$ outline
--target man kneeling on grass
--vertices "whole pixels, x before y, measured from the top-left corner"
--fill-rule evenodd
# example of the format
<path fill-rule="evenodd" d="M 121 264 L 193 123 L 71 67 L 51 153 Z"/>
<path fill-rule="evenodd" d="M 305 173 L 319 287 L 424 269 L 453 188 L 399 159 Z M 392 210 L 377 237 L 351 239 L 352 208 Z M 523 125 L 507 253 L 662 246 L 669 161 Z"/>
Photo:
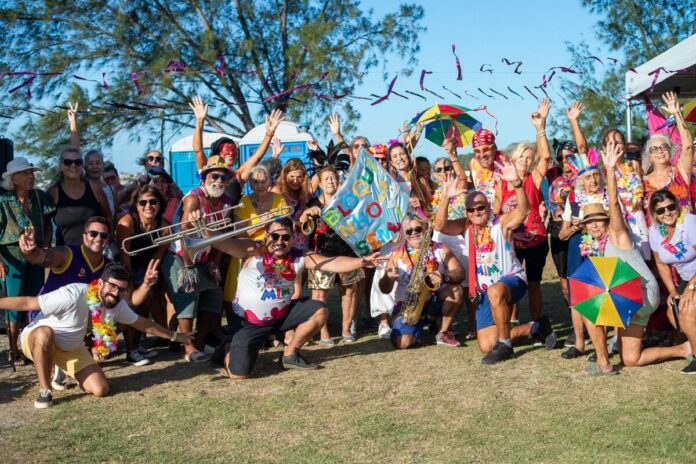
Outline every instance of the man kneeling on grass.
<path fill-rule="evenodd" d="M 248 378 L 252 371 L 259 351 L 268 335 L 294 330 L 294 336 L 283 351 L 282 364 L 285 369 L 317 369 L 317 365 L 306 361 L 299 353 L 299 348 L 312 338 L 326 322 L 328 313 L 325 303 L 294 294 L 294 284 L 296 276 L 302 273 L 304 268 L 336 273 L 351 272 L 364 267 L 373 267 L 387 258 L 380 258 L 378 252 L 364 258 L 338 257 L 327 258 L 308 251 L 303 257 L 302 252 L 290 247 L 294 224 L 289 218 L 280 218 L 266 225 L 265 244 L 261 245 L 257 242 L 247 239 L 231 239 L 216 243 L 214 247 L 232 256 L 242 258 L 242 265 L 238 280 L 237 293 L 233 303 L 234 312 L 242 318 L 241 326 L 225 349 L 225 366 L 230 379 L 237 380 Z"/>
<path fill-rule="evenodd" d="M 84 391 L 98 397 L 108 395 L 109 385 L 104 373 L 88 351 L 83 341 L 91 318 L 95 335 L 95 346 L 107 353 L 115 349 L 117 338 L 115 331 L 115 322 L 122 323 L 149 334 L 186 344 L 191 344 L 192 333 L 178 334 L 134 313 L 123 299 L 128 291 L 129 272 L 119 263 L 111 263 L 105 268 L 101 278 L 89 284 L 70 284 L 37 297 L 20 297 L 0 298 L 0 307 L 20 311 L 40 310 L 42 312 L 22 331 L 21 340 L 23 354 L 34 362 L 39 381 L 40 392 L 34 404 L 35 408 L 44 409 L 52 406 L 51 371 L 54 364 L 76 380 Z M 148 267 L 145 283 L 134 292 L 132 301 L 140 301 L 157 279 L 157 261 L 152 261 Z"/>

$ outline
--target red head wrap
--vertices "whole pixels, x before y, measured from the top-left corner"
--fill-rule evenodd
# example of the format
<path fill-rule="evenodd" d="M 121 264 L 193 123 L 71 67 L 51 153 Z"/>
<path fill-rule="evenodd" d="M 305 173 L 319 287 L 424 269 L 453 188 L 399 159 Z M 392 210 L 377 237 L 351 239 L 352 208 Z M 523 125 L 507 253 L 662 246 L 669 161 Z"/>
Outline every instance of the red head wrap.
<path fill-rule="evenodd" d="M 495 135 L 490 130 L 486 129 L 479 129 L 475 134 L 472 140 L 472 147 L 474 148 L 491 145 L 495 143 Z"/>

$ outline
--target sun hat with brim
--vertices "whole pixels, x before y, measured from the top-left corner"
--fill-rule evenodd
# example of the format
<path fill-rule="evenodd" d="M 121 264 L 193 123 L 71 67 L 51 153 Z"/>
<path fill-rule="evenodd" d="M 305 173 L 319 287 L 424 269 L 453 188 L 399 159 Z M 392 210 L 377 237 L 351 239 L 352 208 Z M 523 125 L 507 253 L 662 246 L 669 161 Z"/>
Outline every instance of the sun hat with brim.
<path fill-rule="evenodd" d="M 6 171 L 2 175 L 2 179 L 6 180 L 12 175 L 16 173 L 28 170 L 37 171 L 42 171 L 31 163 L 29 163 L 27 159 L 23 157 L 18 157 L 8 163 Z"/>
<path fill-rule="evenodd" d="M 223 170 L 228 171 L 229 175 L 233 173 L 220 155 L 214 155 L 209 158 L 205 166 L 201 169 L 200 173 L 201 179 L 205 178 L 208 172 L 215 170 Z"/>
<path fill-rule="evenodd" d="M 165 179 L 167 183 L 173 183 L 173 180 L 169 173 L 164 169 L 160 167 L 153 167 L 147 171 L 148 178 L 151 180 L 154 178 L 158 178 L 161 177 Z"/>
<path fill-rule="evenodd" d="M 582 223 L 584 224 L 590 221 L 599 220 L 609 220 L 610 218 L 605 209 L 603 203 L 591 203 L 584 206 L 582 210 L 583 216 Z"/>

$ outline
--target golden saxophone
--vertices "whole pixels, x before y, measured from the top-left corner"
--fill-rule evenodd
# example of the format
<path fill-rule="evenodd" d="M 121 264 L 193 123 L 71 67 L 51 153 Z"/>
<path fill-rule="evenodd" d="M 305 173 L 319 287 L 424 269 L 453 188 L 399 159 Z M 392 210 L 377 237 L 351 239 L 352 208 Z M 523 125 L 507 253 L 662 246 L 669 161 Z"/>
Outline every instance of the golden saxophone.
<path fill-rule="evenodd" d="M 405 324 L 412 325 L 417 324 L 420 319 L 424 304 L 429 299 L 431 292 L 437 290 L 437 288 L 432 288 L 432 284 L 426 275 L 426 266 L 432 235 L 432 227 L 429 226 L 424 234 L 420 244 L 418 257 L 411 273 L 409 283 L 404 300 L 402 304 L 402 309 L 398 317 L 402 319 Z"/>

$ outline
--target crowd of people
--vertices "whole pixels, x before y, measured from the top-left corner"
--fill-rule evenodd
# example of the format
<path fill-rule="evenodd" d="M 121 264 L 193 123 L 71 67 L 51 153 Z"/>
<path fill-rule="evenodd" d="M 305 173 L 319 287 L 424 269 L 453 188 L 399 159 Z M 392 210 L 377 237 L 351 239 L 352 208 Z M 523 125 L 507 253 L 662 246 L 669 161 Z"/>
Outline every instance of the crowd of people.
<path fill-rule="evenodd" d="M 0 300 L 0 308 L 7 310 L 11 362 L 18 366 L 33 362 L 40 382 L 36 408 L 51 407 L 54 390 L 64 389 L 68 375 L 93 396 L 107 395 L 110 386 L 98 363 L 118 352 L 121 333 L 127 362 L 140 366 L 151 364 L 158 351 L 142 342 L 144 331 L 191 363 L 218 362 L 234 381 L 251 376 L 260 349 L 274 346 L 282 349 L 281 364 L 285 369 L 315 369 L 319 365 L 306 359 L 300 349 L 312 341 L 327 348 L 356 341 L 358 321 L 400 350 L 426 343 L 425 330 L 432 331 L 435 344 L 454 348 L 475 339 L 487 365 L 514 358 L 513 342 L 525 338 L 550 350 L 560 345 L 544 307 L 541 280 L 550 251 L 573 327 L 560 356 L 567 360 L 584 356 L 587 335 L 595 348 L 582 375 L 598 376 L 618 373 L 610 358 L 616 352 L 625 367 L 641 366 L 672 358 L 687 358 L 683 373 L 696 374 L 696 216 L 691 213 L 696 197 L 693 163 L 694 144 L 675 93 L 664 94 L 664 109 L 673 119 L 680 144 L 663 135 L 647 136 L 642 148 L 616 129 L 606 130 L 597 149 L 589 147 L 580 124 L 583 104 L 576 102 L 566 111 L 573 138 L 550 142 L 545 131 L 551 103 L 545 98 L 529 117 L 536 142 L 518 144 L 508 153 L 501 152 L 490 129 L 477 130 L 472 139 L 473 157 L 466 168 L 457 153 L 457 139 L 446 139 L 434 164 L 416 153 L 423 127 L 405 127 L 401 139 L 372 145 L 365 136 L 343 137 L 339 116 L 330 115 L 328 124 L 333 140 L 325 152 L 312 140 L 307 165 L 295 157 L 281 164 L 282 144 L 274 135 L 285 115 L 277 109 L 265 118 L 266 135 L 254 153 L 240 164 L 238 145 L 230 137 L 214 141 L 207 156 L 202 141 L 208 107 L 199 97 L 189 103 L 196 121 L 192 147 L 201 184 L 183 194 L 167 171 L 163 154 L 153 149 L 138 160 L 143 169 L 134 182 L 123 186 L 116 167 L 97 149 L 81 149 L 77 104 L 66 111 L 72 144 L 57 154 L 57 175 L 46 191 L 35 187 L 35 167 L 21 156 L 8 163 L 0 192 L 0 276 L 6 296 Z M 361 257 L 320 216 L 347 178 L 363 150 L 390 174 L 410 200 L 396 240 Z M 614 328 L 614 339 L 607 344 L 609 328 L 595 324 L 569 306 L 569 278 L 588 256 L 619 257 L 640 274 L 644 301 L 627 328 Z M 328 291 L 339 288 L 341 318 L 340 337 L 332 337 L 328 319 Z M 527 295 L 530 321 L 521 324 L 516 305 Z M 458 330 L 457 315 L 465 307 L 467 328 Z"/>

